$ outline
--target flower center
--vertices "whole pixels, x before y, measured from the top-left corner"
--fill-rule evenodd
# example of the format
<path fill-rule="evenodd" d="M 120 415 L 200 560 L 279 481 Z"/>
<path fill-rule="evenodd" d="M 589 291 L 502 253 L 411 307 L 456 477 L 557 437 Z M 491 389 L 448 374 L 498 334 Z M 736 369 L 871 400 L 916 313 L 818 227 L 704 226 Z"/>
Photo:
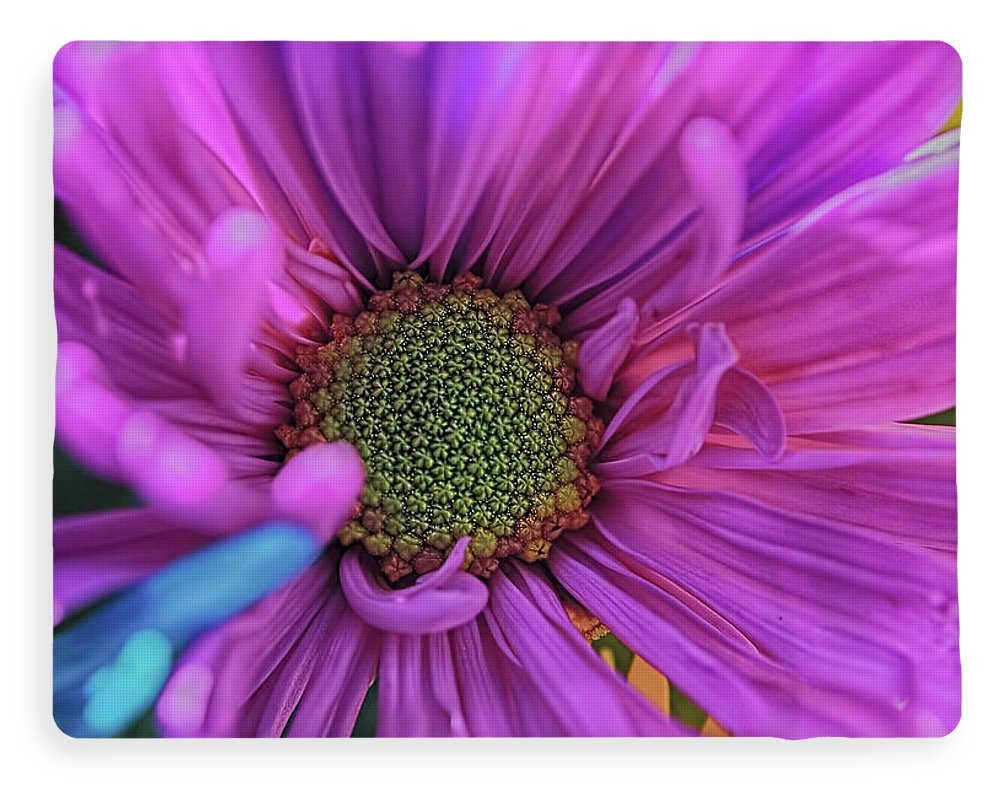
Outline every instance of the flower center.
<path fill-rule="evenodd" d="M 414 272 L 396 275 L 391 290 L 373 293 L 367 309 L 354 318 L 335 316 L 329 344 L 316 348 L 300 348 L 297 361 L 304 373 L 289 385 L 295 404 L 295 425 L 281 426 L 276 433 L 291 454 L 316 442 L 346 440 L 356 447 L 366 467 L 366 484 L 354 518 L 338 534 L 342 545 L 361 543 L 392 582 L 439 568 L 458 538 L 470 536 L 465 563 L 470 572 L 488 578 L 503 557 L 514 555 L 530 562 L 547 557 L 552 541 L 566 529 L 579 529 L 588 521 L 584 509 L 598 489 L 597 479 L 586 471 L 586 461 L 604 430 L 588 398 L 574 394 L 577 342 L 562 342 L 552 328 L 560 318 L 555 308 L 530 304 L 517 290 L 498 297 L 471 274 L 460 275 L 451 285 L 425 283 Z"/>

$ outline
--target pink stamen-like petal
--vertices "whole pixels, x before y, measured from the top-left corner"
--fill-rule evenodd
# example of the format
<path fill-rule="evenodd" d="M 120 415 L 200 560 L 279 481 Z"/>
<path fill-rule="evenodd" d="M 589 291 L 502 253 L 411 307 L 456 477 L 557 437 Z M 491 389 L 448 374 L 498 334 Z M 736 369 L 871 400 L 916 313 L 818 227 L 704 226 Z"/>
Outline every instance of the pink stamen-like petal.
<path fill-rule="evenodd" d="M 317 444 L 302 450 L 283 465 L 271 484 L 272 497 L 279 512 L 313 529 L 324 543 L 330 541 L 351 515 L 363 487 L 365 471 L 356 450 L 345 442 Z"/>

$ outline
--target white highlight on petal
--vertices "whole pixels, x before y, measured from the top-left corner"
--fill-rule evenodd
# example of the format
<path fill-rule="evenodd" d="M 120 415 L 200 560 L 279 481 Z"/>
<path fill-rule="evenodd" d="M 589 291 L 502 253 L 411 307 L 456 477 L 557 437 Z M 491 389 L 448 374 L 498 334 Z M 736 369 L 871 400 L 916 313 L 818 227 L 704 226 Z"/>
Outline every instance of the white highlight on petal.
<path fill-rule="evenodd" d="M 910 162 L 931 155 L 945 152 L 959 145 L 961 128 L 957 128 L 946 133 L 939 135 L 910 152 L 904 158 L 904 162 Z"/>

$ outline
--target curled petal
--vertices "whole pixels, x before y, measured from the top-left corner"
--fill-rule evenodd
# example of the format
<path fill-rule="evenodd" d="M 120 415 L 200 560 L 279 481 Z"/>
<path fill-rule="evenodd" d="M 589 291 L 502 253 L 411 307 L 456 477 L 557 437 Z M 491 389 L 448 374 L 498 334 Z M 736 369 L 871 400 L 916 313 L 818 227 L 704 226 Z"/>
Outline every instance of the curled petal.
<path fill-rule="evenodd" d="M 696 345 L 695 361 L 656 374 L 627 400 L 607 429 L 602 459 L 619 459 L 649 450 L 666 457 L 670 466 L 682 463 L 699 450 L 715 416 L 716 392 L 723 375 L 733 367 L 738 356 L 720 324 L 690 325 L 689 332 Z M 665 412 L 657 412 L 663 403 L 671 404 Z"/>
<path fill-rule="evenodd" d="M 696 250 L 693 256 L 664 288 L 658 289 L 644 306 L 644 313 L 662 314 L 672 312 L 689 300 L 703 295 L 726 270 L 735 255 L 743 227 L 746 201 L 746 170 L 739 144 L 728 127 L 713 118 L 699 117 L 689 122 L 680 138 L 679 153 L 689 187 L 700 211 Z"/>
<path fill-rule="evenodd" d="M 689 325 L 688 330 L 697 347 L 695 361 L 667 366 L 650 376 L 624 403 L 609 425 L 595 470 L 606 477 L 635 478 L 670 469 L 686 462 L 700 451 L 712 426 L 718 425 L 744 436 L 769 462 L 777 459 L 784 450 L 787 433 L 781 409 L 765 385 L 753 375 L 735 367 L 737 354 L 721 324 Z"/>
<path fill-rule="evenodd" d="M 764 383 L 752 374 L 739 368 L 733 368 L 725 373 L 720 381 L 716 396 L 715 423 L 736 432 L 750 441 L 761 455 L 769 462 L 777 460 L 785 449 L 787 434 L 784 416 L 776 400 Z"/>
<path fill-rule="evenodd" d="M 345 597 L 357 615 L 368 624 L 384 631 L 400 634 L 417 635 L 447 631 L 470 621 L 480 613 L 487 603 L 488 591 L 485 585 L 473 575 L 460 571 L 469 538 L 459 540 L 445 563 L 437 570 L 419 578 L 416 584 L 407 589 L 395 590 L 382 587 L 370 565 L 363 562 L 360 551 L 355 549 L 345 554 L 340 567 L 340 578 Z"/>

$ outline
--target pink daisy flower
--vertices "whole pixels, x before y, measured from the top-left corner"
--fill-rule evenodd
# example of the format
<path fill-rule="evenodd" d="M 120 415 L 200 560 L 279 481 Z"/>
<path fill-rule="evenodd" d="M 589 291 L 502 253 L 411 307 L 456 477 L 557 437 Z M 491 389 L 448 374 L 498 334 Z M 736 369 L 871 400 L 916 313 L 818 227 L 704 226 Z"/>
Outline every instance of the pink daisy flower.
<path fill-rule="evenodd" d="M 116 735 L 152 707 L 160 733 L 181 736 L 348 736 L 377 677 L 377 734 L 386 736 L 683 735 L 693 732 L 606 665 L 587 639 L 608 631 L 735 735 L 942 735 L 960 718 L 955 561 L 954 429 L 905 423 L 954 406 L 954 282 L 958 131 L 936 136 L 959 103 L 960 59 L 944 44 L 73 44 L 64 46 L 55 59 L 55 191 L 94 260 L 57 245 L 55 285 L 58 325 L 57 440 L 92 472 L 131 487 L 142 506 L 60 519 L 55 523 L 55 718 L 72 735 Z"/>

